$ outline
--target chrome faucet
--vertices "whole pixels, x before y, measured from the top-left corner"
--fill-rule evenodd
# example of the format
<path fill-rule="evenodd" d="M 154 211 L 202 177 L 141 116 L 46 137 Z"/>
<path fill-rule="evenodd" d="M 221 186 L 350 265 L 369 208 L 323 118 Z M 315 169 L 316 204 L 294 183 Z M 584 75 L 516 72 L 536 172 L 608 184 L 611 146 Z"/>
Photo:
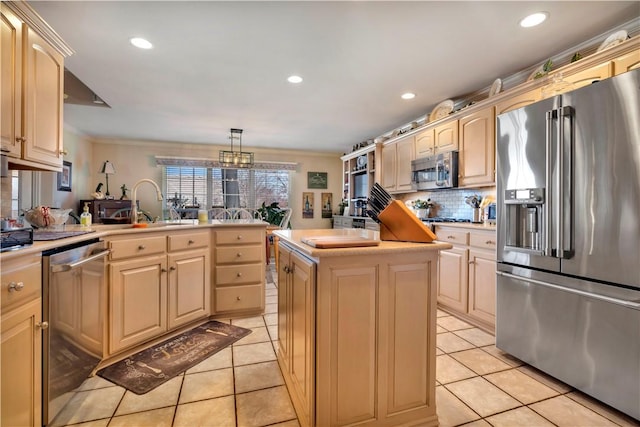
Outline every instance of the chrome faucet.
<path fill-rule="evenodd" d="M 133 185 L 131 196 L 132 200 L 131 211 L 132 223 L 134 224 L 138 223 L 138 212 L 137 201 L 136 196 L 139 185 L 145 182 L 147 182 L 151 184 L 155 187 L 157 195 L 157 200 L 162 202 L 163 198 L 160 188 L 153 180 L 149 179 L 142 179 L 137 182 Z"/>

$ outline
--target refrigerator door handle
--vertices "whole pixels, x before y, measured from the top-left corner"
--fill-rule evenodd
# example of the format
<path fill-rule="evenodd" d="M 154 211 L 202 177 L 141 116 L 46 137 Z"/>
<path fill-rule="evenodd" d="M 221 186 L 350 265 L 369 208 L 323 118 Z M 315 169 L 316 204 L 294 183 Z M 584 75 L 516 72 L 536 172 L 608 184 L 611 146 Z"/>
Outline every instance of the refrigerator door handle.
<path fill-rule="evenodd" d="M 553 231 L 551 219 L 553 206 L 552 199 L 554 195 L 555 189 L 552 182 L 553 177 L 552 170 L 552 158 L 551 154 L 553 137 L 553 123 L 557 118 L 557 110 L 551 110 L 546 112 L 546 119 L 545 123 L 546 127 L 545 148 L 545 188 L 544 217 L 542 222 L 543 232 L 543 240 L 542 244 L 544 255 L 549 257 L 554 256 L 552 244 L 553 240 Z"/>
<path fill-rule="evenodd" d="M 557 180 L 558 198 L 558 212 L 557 221 L 558 225 L 557 248 L 557 258 L 569 258 L 571 255 L 571 213 L 572 188 L 573 184 L 572 179 L 572 170 L 571 163 L 573 138 L 572 134 L 573 130 L 571 121 L 573 117 L 573 108 L 569 106 L 563 106 L 558 111 L 558 176 Z M 568 151 L 568 171 L 565 167 L 565 155 Z M 565 120 L 569 120 L 569 126 L 565 126 Z M 564 217 L 569 213 L 569 218 Z"/>
<path fill-rule="evenodd" d="M 640 310 L 640 302 L 633 301 L 610 297 L 605 295 L 597 294 L 557 285 L 526 277 L 500 271 L 495 274 L 508 278 L 520 281 L 524 281 L 554 289 L 583 296 L 626 307 L 638 310 Z"/>

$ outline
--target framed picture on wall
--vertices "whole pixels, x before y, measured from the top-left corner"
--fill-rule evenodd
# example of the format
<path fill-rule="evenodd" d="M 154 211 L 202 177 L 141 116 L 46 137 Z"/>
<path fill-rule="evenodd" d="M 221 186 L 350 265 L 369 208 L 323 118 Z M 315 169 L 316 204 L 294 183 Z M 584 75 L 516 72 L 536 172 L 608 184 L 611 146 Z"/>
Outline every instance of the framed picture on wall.
<path fill-rule="evenodd" d="M 72 163 L 67 161 L 63 161 L 63 165 L 62 172 L 57 172 L 57 191 L 66 191 L 70 192 L 72 183 Z"/>
<path fill-rule="evenodd" d="M 302 219 L 312 219 L 314 216 L 314 192 L 303 192 L 302 203 Z"/>
<path fill-rule="evenodd" d="M 308 189 L 328 189 L 328 172 L 308 172 Z"/>
<path fill-rule="evenodd" d="M 322 204 L 321 217 L 324 218 L 331 218 L 332 216 L 332 193 L 324 192 L 321 195 Z"/>

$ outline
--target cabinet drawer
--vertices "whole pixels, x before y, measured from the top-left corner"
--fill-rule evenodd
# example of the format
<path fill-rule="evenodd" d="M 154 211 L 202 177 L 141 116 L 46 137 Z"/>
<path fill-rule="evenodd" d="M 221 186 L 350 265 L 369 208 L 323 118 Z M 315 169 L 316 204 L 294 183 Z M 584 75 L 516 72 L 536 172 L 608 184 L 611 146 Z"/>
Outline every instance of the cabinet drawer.
<path fill-rule="evenodd" d="M 264 246 L 253 245 L 251 246 L 216 247 L 215 251 L 215 258 L 216 264 L 237 264 L 256 263 L 262 261 L 262 257 L 265 252 Z"/>
<path fill-rule="evenodd" d="M 215 266 L 215 285 L 231 285 L 249 283 L 261 283 L 265 274 L 265 267 L 262 263 L 255 264 L 243 264 L 223 266 Z"/>
<path fill-rule="evenodd" d="M 207 230 L 206 232 L 176 234 L 168 235 L 168 249 L 170 252 L 209 246 L 209 233 Z"/>
<path fill-rule="evenodd" d="M 215 298 L 215 311 L 219 312 L 234 311 L 252 309 L 262 309 L 264 299 L 261 285 L 247 285 L 245 286 L 236 286 L 216 289 Z"/>
<path fill-rule="evenodd" d="M 450 228 L 444 228 L 436 227 L 436 233 L 438 241 L 448 242 L 453 244 L 464 245 L 468 245 L 468 239 L 469 233 L 465 231 L 449 229 Z"/>
<path fill-rule="evenodd" d="M 472 232 L 469 237 L 470 241 L 469 245 L 474 247 L 492 250 L 496 249 L 497 242 L 497 238 L 495 233 L 480 233 Z"/>
<path fill-rule="evenodd" d="M 118 240 L 109 242 L 109 248 L 111 249 L 110 260 L 116 260 L 139 256 L 161 253 L 166 252 L 166 239 L 164 235 L 158 236 L 144 237 L 133 239 Z"/>
<path fill-rule="evenodd" d="M 1 297 L 0 295 L 2 309 L 32 300 L 41 296 L 41 277 L 42 273 L 41 264 L 41 257 L 32 255 L 17 259 L 2 262 Z"/>
<path fill-rule="evenodd" d="M 234 230 L 218 230 L 214 232 L 215 243 L 219 245 L 232 244 L 264 243 L 265 235 L 263 229 L 236 229 Z"/>

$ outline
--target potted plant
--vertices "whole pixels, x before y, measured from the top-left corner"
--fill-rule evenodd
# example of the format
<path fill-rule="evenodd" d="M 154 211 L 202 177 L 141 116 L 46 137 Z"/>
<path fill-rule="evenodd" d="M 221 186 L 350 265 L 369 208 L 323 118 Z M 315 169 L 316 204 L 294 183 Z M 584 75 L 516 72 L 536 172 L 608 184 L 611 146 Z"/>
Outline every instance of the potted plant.
<path fill-rule="evenodd" d="M 418 218 L 423 219 L 430 217 L 430 211 L 434 204 L 429 197 L 427 200 L 416 199 L 411 202 L 412 206 L 415 211 Z"/>
<path fill-rule="evenodd" d="M 286 212 L 280 207 L 278 202 L 274 202 L 267 206 L 264 201 L 259 209 L 257 211 L 262 219 L 262 220 L 267 222 L 273 225 L 280 225 L 281 222 Z"/>

